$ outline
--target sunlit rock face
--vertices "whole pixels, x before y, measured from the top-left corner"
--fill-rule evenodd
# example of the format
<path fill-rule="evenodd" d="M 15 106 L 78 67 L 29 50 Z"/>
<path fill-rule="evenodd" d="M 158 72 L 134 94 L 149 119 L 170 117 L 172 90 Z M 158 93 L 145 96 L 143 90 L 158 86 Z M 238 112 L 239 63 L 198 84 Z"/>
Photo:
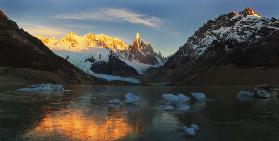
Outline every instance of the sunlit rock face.
<path fill-rule="evenodd" d="M 244 13 L 251 16 L 255 16 L 260 17 L 260 15 L 256 14 L 256 12 L 251 8 L 247 8 L 242 12 Z"/>
<path fill-rule="evenodd" d="M 135 38 L 129 47 L 129 51 L 130 55 L 129 57 L 133 58 L 133 59 L 138 61 L 142 63 L 154 65 L 163 64 L 165 61 L 165 59 L 160 53 L 156 53 L 153 49 L 151 45 L 152 44 L 146 44 L 141 38 L 140 33 L 137 33 Z"/>
<path fill-rule="evenodd" d="M 51 37 L 51 38 L 37 36 L 42 42 L 50 48 L 53 49 L 63 49 L 73 51 L 78 51 L 87 49 L 93 47 L 101 47 L 108 48 L 112 50 L 126 50 L 128 49 L 128 45 L 127 45 L 121 40 L 115 37 L 107 36 L 109 35 L 101 34 L 97 35 L 92 33 L 89 33 L 85 35 L 81 36 L 78 35 L 73 32 L 70 32 L 60 39 L 56 39 L 55 37 Z"/>
<path fill-rule="evenodd" d="M 108 113 L 103 119 L 99 119 L 98 116 L 91 114 L 89 115 L 84 113 L 84 111 L 75 111 L 67 112 L 66 110 L 62 110 L 62 111 L 46 115 L 36 126 L 24 136 L 30 140 L 45 139 L 77 140 L 82 141 L 110 141 L 122 139 L 128 135 L 139 127 L 134 127 L 128 123 L 127 114 L 124 110 L 110 111 Z"/>
<path fill-rule="evenodd" d="M 133 41 L 130 47 L 130 49 L 135 50 L 140 49 L 141 45 L 142 40 L 141 42 L 141 40 L 140 33 L 137 33 L 136 36 L 135 40 Z"/>

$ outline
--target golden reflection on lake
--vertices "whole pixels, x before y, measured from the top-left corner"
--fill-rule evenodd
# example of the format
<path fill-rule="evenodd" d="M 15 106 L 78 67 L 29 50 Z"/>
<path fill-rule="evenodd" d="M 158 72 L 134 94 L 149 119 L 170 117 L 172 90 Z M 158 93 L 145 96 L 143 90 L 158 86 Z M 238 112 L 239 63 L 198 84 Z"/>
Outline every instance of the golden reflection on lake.
<path fill-rule="evenodd" d="M 75 140 L 86 141 L 90 140 L 97 141 L 118 140 L 126 136 L 132 132 L 132 127 L 128 123 L 127 117 L 124 111 L 119 112 L 108 113 L 102 120 L 98 121 L 94 118 L 93 114 L 83 114 L 85 113 L 80 111 L 76 111 L 70 112 L 61 111 L 54 114 L 48 114 L 38 123 L 36 127 L 27 134 L 27 138 L 34 140 L 45 138 L 49 138 L 53 139 L 56 137 L 62 138 L 66 140 Z"/>

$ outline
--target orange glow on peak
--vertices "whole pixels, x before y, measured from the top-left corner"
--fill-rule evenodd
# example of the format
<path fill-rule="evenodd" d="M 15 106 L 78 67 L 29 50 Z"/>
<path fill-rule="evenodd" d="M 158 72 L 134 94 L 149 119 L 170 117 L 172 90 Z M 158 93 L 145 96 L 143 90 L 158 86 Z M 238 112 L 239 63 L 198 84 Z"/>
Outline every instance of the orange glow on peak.
<path fill-rule="evenodd" d="M 118 38 L 109 36 L 104 34 L 100 34 L 88 33 L 82 36 L 80 36 L 73 32 L 70 32 L 60 39 L 43 37 L 37 36 L 38 40 L 39 39 L 47 46 L 51 49 L 56 49 L 58 50 L 63 49 L 67 50 L 76 51 L 88 49 L 94 47 L 102 47 L 109 48 L 113 50 L 126 50 L 128 49 L 128 45 L 124 42 Z"/>
<path fill-rule="evenodd" d="M 246 8 L 244 11 L 247 15 L 251 16 L 262 17 L 256 13 L 252 8 Z"/>

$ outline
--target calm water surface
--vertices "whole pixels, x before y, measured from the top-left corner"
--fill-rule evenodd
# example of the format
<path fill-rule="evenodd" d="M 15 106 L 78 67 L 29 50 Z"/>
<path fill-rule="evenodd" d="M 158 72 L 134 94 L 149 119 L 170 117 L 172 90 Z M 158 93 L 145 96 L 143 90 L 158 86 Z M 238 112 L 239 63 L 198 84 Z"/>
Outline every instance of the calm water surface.
<path fill-rule="evenodd" d="M 61 94 L 27 93 L 21 93 L 10 90 L 0 91 L 0 141 L 47 141 L 51 140 L 60 141 L 95 141 L 118 140 L 161 141 L 178 141 L 182 140 L 199 141 L 264 141 L 279 141 L 279 105 L 277 98 L 253 100 L 244 102 L 240 101 L 234 97 L 241 90 L 246 90 L 250 88 L 246 87 L 186 87 L 132 86 L 69 86 L 66 88 L 72 90 Z M 187 95 L 194 91 L 200 91 L 206 93 L 209 100 L 205 102 L 190 102 L 191 110 L 188 112 L 164 111 L 159 108 L 163 103 L 161 96 L 162 93 L 183 93 Z M 123 104 L 118 107 L 107 105 L 108 100 L 115 98 L 122 100 L 128 92 L 132 92 L 141 98 L 141 104 L 137 106 L 127 105 Z M 199 125 L 200 129 L 196 137 L 188 137 L 178 129 L 183 126 L 195 123 Z"/>

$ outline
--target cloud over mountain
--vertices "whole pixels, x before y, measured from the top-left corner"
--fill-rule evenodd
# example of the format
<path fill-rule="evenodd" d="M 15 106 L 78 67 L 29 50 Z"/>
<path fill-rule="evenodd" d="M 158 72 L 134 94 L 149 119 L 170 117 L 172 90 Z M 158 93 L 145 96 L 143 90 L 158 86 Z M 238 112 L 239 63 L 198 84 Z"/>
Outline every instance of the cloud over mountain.
<path fill-rule="evenodd" d="M 73 14 L 74 13 L 69 14 L 59 15 L 54 18 L 59 19 L 63 19 L 82 20 L 94 20 L 112 22 L 126 22 L 134 24 L 137 24 L 149 27 L 159 27 L 162 23 L 162 22 L 159 18 L 138 13 L 135 12 L 127 9 L 120 9 L 111 8 L 107 9 L 102 9 L 95 11 L 77 13 Z"/>

